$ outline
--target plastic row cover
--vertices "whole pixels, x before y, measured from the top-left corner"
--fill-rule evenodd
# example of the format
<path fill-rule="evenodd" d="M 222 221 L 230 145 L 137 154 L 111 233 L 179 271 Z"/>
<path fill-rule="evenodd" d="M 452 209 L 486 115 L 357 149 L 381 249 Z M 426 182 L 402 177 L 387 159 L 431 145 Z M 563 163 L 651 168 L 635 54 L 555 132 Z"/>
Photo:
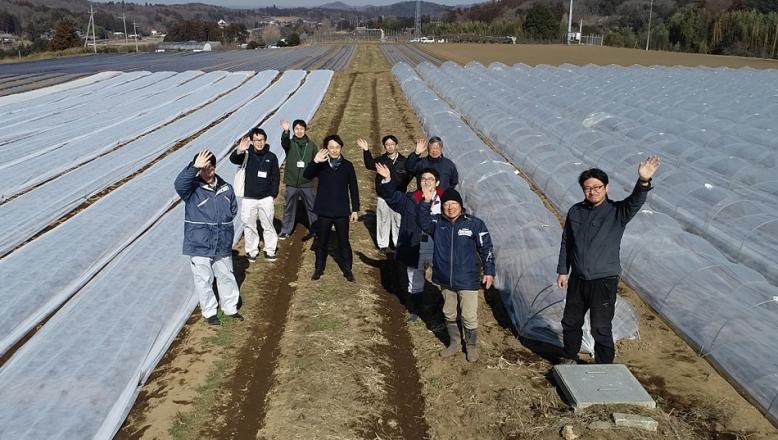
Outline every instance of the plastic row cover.
<path fill-rule="evenodd" d="M 0 399 L 0 438 L 110 438 L 119 429 L 139 390 L 197 304 L 187 258 L 181 255 L 183 206 L 179 205 L 115 259 L 54 316 L 11 360 L 0 372 L 0 384 L 5 390 Z M 333 72 L 315 70 L 297 92 L 303 100 L 292 97 L 279 111 L 289 113 L 295 105 L 299 114 L 313 115 L 328 85 Z M 258 101 L 247 108 L 260 116 L 267 111 Z M 172 182 L 178 170 L 172 170 L 163 192 L 172 193 Z M 233 132 L 230 140 L 245 132 L 247 126 Z M 230 150 L 231 142 L 218 152 L 222 157 Z M 220 175 L 226 174 L 224 168 L 220 166 Z M 35 388 L 35 393 L 24 392 Z"/>
<path fill-rule="evenodd" d="M 114 77 L 120 74 L 120 72 L 112 71 L 107 71 L 94 74 L 89 76 L 58 84 L 21 93 L 0 97 L 0 113 L 3 107 L 13 103 L 30 102 L 36 98 L 87 86 L 101 82 Z"/>
<path fill-rule="evenodd" d="M 631 94 L 634 90 L 624 91 L 630 101 L 620 102 L 611 96 L 612 90 L 591 90 L 591 80 L 578 84 L 587 71 L 579 70 L 556 69 L 574 78 L 561 77 L 553 78 L 564 84 L 565 89 L 551 94 L 539 87 L 536 77 L 542 72 L 514 75 L 509 73 L 515 70 L 495 64 L 489 72 L 499 74 L 511 83 L 511 90 L 516 94 L 537 99 L 568 115 L 566 119 L 580 119 L 584 127 L 612 134 L 629 143 L 648 143 L 662 149 L 665 157 L 681 163 L 714 180 L 718 185 L 758 197 L 778 194 L 776 166 L 778 144 L 768 128 L 750 124 L 751 120 L 735 123 L 729 119 L 718 119 L 712 116 L 693 113 L 696 117 L 687 121 L 680 117 L 671 105 L 666 112 L 652 113 L 641 107 L 657 108 L 650 95 L 642 99 Z M 712 97 L 711 93 L 702 91 L 694 83 L 682 84 L 686 92 L 693 91 L 699 96 Z M 760 99 L 745 99 L 741 96 L 738 102 L 749 104 L 754 108 L 761 108 Z M 629 78 L 615 77 L 609 83 L 617 90 L 622 83 L 629 83 Z M 481 65 L 472 65 L 473 70 L 487 72 Z M 675 99 L 684 104 L 691 99 L 682 96 Z M 748 80 L 745 78 L 730 78 L 729 83 Z M 556 73 L 547 72 L 543 77 L 558 77 Z M 575 83 L 570 91 L 566 89 L 570 82 Z M 774 102 L 766 107 L 777 107 Z M 701 112 L 706 103 L 700 103 Z M 773 72 L 774 82 L 778 76 Z"/>
<path fill-rule="evenodd" d="M 64 96 L 50 96 L 48 100 L 37 105 L 29 105 L 2 115 L 2 122 L 6 128 L 0 136 L 0 140 L 4 145 L 9 141 L 28 138 L 33 136 L 40 137 L 67 121 L 94 121 L 94 114 L 105 119 L 105 112 L 114 108 L 118 110 L 125 106 L 144 99 L 175 87 L 199 74 L 191 72 L 180 78 L 175 77 L 173 72 L 162 72 L 151 74 L 147 72 L 134 72 L 109 80 L 102 88 L 85 90 L 79 89 L 73 90 Z M 60 124 L 51 124 L 55 127 L 48 126 L 49 121 L 60 120 Z M 123 113 L 114 113 L 114 118 L 118 116 L 127 116 Z M 59 137 L 53 141 L 60 141 Z"/>
<path fill-rule="evenodd" d="M 693 71 L 685 78 L 676 78 L 672 70 L 659 68 L 626 70 L 617 69 L 569 68 L 510 69 L 495 63 L 490 71 L 508 73 L 516 69 L 522 73 L 508 77 L 513 93 L 534 97 L 574 118 L 584 121 L 584 126 L 620 136 L 629 143 L 646 142 L 663 149 L 665 157 L 679 161 L 716 180 L 719 185 L 748 193 L 759 191 L 778 196 L 778 168 L 778 142 L 772 132 L 772 126 L 761 122 L 766 118 L 773 120 L 771 112 L 778 111 L 778 91 L 774 85 L 778 77 L 777 71 L 762 71 L 759 78 L 751 78 L 750 71 L 729 71 L 724 78 L 707 78 L 704 70 Z M 721 91 L 738 82 L 750 84 L 752 94 L 744 91 L 742 97 Z M 706 114 L 711 108 L 726 109 L 726 116 Z M 608 88 L 599 86 L 596 77 L 607 81 Z M 482 66 L 473 63 L 472 68 L 480 72 L 487 72 Z M 548 84 L 560 84 L 549 90 Z M 647 79 L 637 76 L 643 73 Z M 707 85 L 701 90 L 700 83 Z"/>
<path fill-rule="evenodd" d="M 441 136 L 446 146 L 446 155 L 457 164 L 461 180 L 460 188 L 467 208 L 486 222 L 494 242 L 497 273 L 494 285 L 499 289 L 519 333 L 529 338 L 561 346 L 561 323 L 565 293 L 555 286 L 557 261 L 562 230 L 557 219 L 546 208 L 524 180 L 515 173 L 515 168 L 487 147 L 450 107 L 425 85 L 407 64 L 401 63 L 394 66 L 393 71 L 415 111 L 422 121 L 426 132 Z M 616 304 L 616 315 L 613 322 L 615 339 L 638 337 L 637 325 L 633 310 L 628 303 L 619 299 Z M 584 335 L 583 349 L 591 353 L 593 349 L 593 341 L 588 331 Z"/>
<path fill-rule="evenodd" d="M 197 151 L 208 149 L 219 157 L 224 156 L 234 144 L 235 140 L 283 103 L 299 86 L 306 73 L 299 71 L 288 71 L 262 94 L 239 109 L 228 118 L 96 202 L 64 223 L 0 260 L 0 279 L 4 279 L 4 288 L 0 293 L 0 300 L 5 305 L 0 310 L 0 353 L 4 352 L 14 343 L 85 284 L 96 273 L 162 215 L 178 198 L 172 186 L 174 178 L 192 158 Z M 242 92 L 253 96 L 248 90 Z"/>
<path fill-rule="evenodd" d="M 177 88 L 175 94 L 161 93 L 156 96 L 165 96 L 164 101 L 145 102 L 149 107 L 145 109 L 139 107 L 131 117 L 116 120 L 95 128 L 90 121 L 80 121 L 75 125 L 81 134 L 64 142 L 51 151 L 37 155 L 33 152 L 27 157 L 11 166 L 0 165 L 3 170 L 0 180 L 0 193 L 4 198 L 30 188 L 51 178 L 56 175 L 110 151 L 117 145 L 126 142 L 176 119 L 182 115 L 205 104 L 219 95 L 235 87 L 246 78 L 245 74 L 238 74 L 225 77 L 223 71 L 202 75 L 203 82 L 190 81 L 191 89 L 184 86 Z M 39 148 L 44 149 L 44 144 L 37 143 L 25 148 Z"/>
<path fill-rule="evenodd" d="M 638 290 L 643 299 L 661 314 L 683 336 L 705 356 L 735 381 L 774 421 L 778 420 L 778 341 L 774 336 L 778 333 L 778 288 L 768 283 L 761 274 L 742 265 L 732 263 L 706 240 L 685 231 L 677 221 L 662 213 L 645 209 L 630 222 L 623 240 L 622 259 L 625 279 Z M 567 144 L 558 142 L 547 132 L 559 123 L 561 116 L 549 117 L 545 126 L 532 122 L 530 112 L 517 114 L 525 108 L 533 109 L 533 101 L 522 102 L 509 108 L 499 104 L 499 96 L 509 92 L 497 85 L 472 87 L 476 83 L 470 75 L 459 78 L 453 65 L 440 70 L 428 65 L 420 69 L 424 75 L 446 99 L 455 102 L 463 96 L 470 98 L 455 106 L 463 112 L 463 116 L 536 183 L 554 205 L 564 211 L 582 198 L 576 179 L 578 173 L 598 163 L 578 156 Z M 648 152 L 622 157 L 605 171 L 615 171 L 609 194 L 615 199 L 624 198 L 635 183 L 637 163 Z M 655 192 L 664 184 L 661 178 L 667 167 L 663 164 L 655 180 L 656 188 L 648 198 L 653 202 Z"/>
<path fill-rule="evenodd" d="M 331 70 L 317 70 L 310 73 L 298 92 L 291 96 L 288 101 L 263 123 L 260 127 L 267 133 L 267 146 L 277 156 L 280 167 L 285 159 L 285 153 L 280 144 L 280 140 L 282 132 L 280 125 L 281 119 L 291 122 L 297 119 L 308 121 L 312 119 L 327 90 L 333 74 Z M 238 215 L 234 220 L 234 234 L 233 245 L 237 244 L 244 230 L 244 224 Z M 236 165 L 227 162 L 227 166 L 232 166 L 233 170 L 223 172 L 225 176 L 230 176 L 232 182 L 238 169 Z"/>
<path fill-rule="evenodd" d="M 215 121 L 240 107 L 269 85 L 278 71 L 265 71 L 257 75 L 208 105 L 163 127 L 42 185 L 0 206 L 0 222 L 4 227 L 0 232 L 0 257 L 6 254 L 54 221 L 106 187 L 138 170 L 180 141 L 205 128 Z M 239 82 L 246 77 L 242 74 L 234 74 Z"/>
<path fill-rule="evenodd" d="M 508 139 L 525 140 L 526 148 L 539 148 L 547 153 L 540 160 L 553 165 L 555 160 L 549 156 L 548 144 L 562 144 L 568 147 L 578 159 L 607 170 L 615 170 L 612 180 L 627 188 L 631 188 L 635 179 L 634 168 L 624 166 L 634 158 L 643 156 L 645 151 L 655 151 L 664 159 L 662 172 L 656 178 L 657 186 L 650 199 L 650 206 L 674 217 L 689 230 L 704 237 L 733 259 L 763 273 L 769 281 L 778 284 L 778 266 L 772 264 L 772 256 L 778 248 L 778 198 L 752 191 L 736 191 L 725 187 L 720 183 L 723 178 L 712 179 L 681 159 L 674 160 L 666 144 L 632 140 L 614 132 L 591 128 L 593 116 L 567 112 L 560 103 L 557 107 L 553 103 L 557 98 L 549 91 L 536 90 L 534 94 L 522 93 L 523 75 L 517 71 L 496 66 L 488 70 L 474 64 L 465 69 L 448 62 L 441 69 L 442 75 L 423 66 L 422 72 L 429 72 L 428 78 L 437 88 L 449 90 L 450 99 L 464 112 L 488 115 L 477 122 L 479 130 L 491 129 L 502 142 L 510 143 Z M 542 135 L 527 134 L 522 130 L 527 126 L 541 131 Z M 475 91 L 469 84 L 488 84 L 483 90 Z M 450 88 L 456 88 L 459 93 L 451 93 Z M 534 169 L 535 164 L 527 164 L 529 169 Z M 596 111 L 602 107 L 589 107 Z M 477 93 L 479 99 L 471 99 Z"/>
<path fill-rule="evenodd" d="M 133 72 L 129 73 L 113 72 L 104 72 L 77 80 L 75 87 L 66 87 L 59 85 L 45 88 L 21 94 L 0 97 L 0 119 L 4 119 L 10 115 L 17 114 L 28 109 L 36 109 L 41 105 L 45 103 L 53 104 L 61 100 L 96 92 L 106 86 L 112 86 L 123 83 L 131 77 L 146 76 L 150 72 Z M 87 82 L 91 78 L 95 78 L 94 82 Z M 76 83 L 75 81 L 66 84 Z"/>

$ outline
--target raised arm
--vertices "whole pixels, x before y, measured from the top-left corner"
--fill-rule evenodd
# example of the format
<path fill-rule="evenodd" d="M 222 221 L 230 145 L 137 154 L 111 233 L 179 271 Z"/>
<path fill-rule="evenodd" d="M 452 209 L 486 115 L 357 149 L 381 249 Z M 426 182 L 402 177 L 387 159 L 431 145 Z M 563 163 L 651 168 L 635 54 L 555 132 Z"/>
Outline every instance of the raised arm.
<path fill-rule="evenodd" d="M 317 177 L 322 168 L 326 164 L 327 158 L 327 149 L 320 149 L 316 154 L 313 159 L 313 160 L 308 163 L 303 172 L 303 177 L 310 180 Z"/>
<path fill-rule="evenodd" d="M 422 139 L 418 139 L 416 144 L 416 148 L 414 152 L 409 155 L 405 162 L 406 170 L 414 176 L 417 176 L 422 170 L 422 165 L 420 159 L 420 155 L 427 151 L 427 141 Z"/>
<path fill-rule="evenodd" d="M 403 214 L 405 207 L 405 203 L 407 203 L 408 199 L 403 192 L 397 190 L 397 185 L 401 183 L 391 180 L 391 173 L 388 167 L 380 163 L 376 163 L 376 171 L 383 179 L 379 188 L 380 192 L 380 196 L 393 211 Z"/>
<path fill-rule="evenodd" d="M 376 171 L 375 161 L 371 154 L 369 150 L 369 145 L 367 141 L 362 138 L 357 138 L 357 145 L 362 149 L 363 153 L 363 161 L 366 169 Z"/>
<path fill-rule="evenodd" d="M 416 220 L 417 224 L 422 230 L 425 233 L 433 237 L 434 237 L 434 224 L 431 213 L 431 203 L 434 199 L 436 192 L 435 188 L 428 188 L 422 187 L 422 191 L 424 199 L 419 205 L 417 211 L 417 216 Z"/>
<path fill-rule="evenodd" d="M 240 141 L 235 150 L 233 150 L 229 157 L 230 162 L 234 164 L 241 165 L 245 159 L 244 153 L 245 154 L 249 147 L 249 141 L 248 137 L 243 137 Z"/>
<path fill-rule="evenodd" d="M 288 121 L 281 119 L 280 124 L 282 129 L 281 142 L 282 149 L 288 154 L 291 144 L 289 125 Z"/>
<path fill-rule="evenodd" d="M 193 191 L 197 188 L 197 184 L 196 180 L 199 170 L 209 163 L 212 153 L 206 150 L 203 150 L 198 154 L 193 162 L 181 171 L 174 182 L 174 186 L 176 191 L 182 200 L 186 201 L 191 195 Z"/>
<path fill-rule="evenodd" d="M 621 223 L 626 224 L 635 216 L 647 199 L 648 192 L 654 187 L 651 184 L 652 177 L 660 166 L 660 160 L 658 156 L 652 155 L 641 161 L 638 167 L 638 171 L 639 177 L 631 194 L 626 198 L 618 203 L 618 212 Z"/>

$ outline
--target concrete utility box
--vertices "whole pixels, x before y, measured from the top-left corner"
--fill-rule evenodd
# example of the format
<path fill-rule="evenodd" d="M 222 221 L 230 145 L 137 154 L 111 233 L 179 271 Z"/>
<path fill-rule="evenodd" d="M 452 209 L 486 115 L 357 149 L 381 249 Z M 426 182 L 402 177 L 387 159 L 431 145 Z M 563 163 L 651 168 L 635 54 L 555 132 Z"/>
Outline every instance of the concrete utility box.
<path fill-rule="evenodd" d="M 634 405 L 649 408 L 656 408 L 655 402 L 625 366 L 620 364 L 610 365 L 558 365 L 553 368 L 553 376 L 570 404 L 577 411 L 593 405 L 612 405 L 619 404 Z"/>

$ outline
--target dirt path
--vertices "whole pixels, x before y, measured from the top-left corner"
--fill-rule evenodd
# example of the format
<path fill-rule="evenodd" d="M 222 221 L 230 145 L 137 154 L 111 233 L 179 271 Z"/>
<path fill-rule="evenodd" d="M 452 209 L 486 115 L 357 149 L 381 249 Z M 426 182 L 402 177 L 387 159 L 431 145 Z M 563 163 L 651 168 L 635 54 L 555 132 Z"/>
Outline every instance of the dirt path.
<path fill-rule="evenodd" d="M 399 138 L 401 151 L 409 153 L 416 138 L 425 136 L 377 45 L 360 45 L 349 69 L 336 74 L 309 131 L 314 142 L 333 132 L 345 140 L 344 156 L 354 163 L 358 174 L 363 216 L 351 229 L 356 284 L 345 280 L 331 257 L 321 280 L 312 281 L 314 254 L 299 240 L 305 229 L 299 226 L 292 239 L 280 242 L 280 258 L 274 263 L 258 260 L 247 273 L 247 260 L 239 255 L 235 260 L 244 303 L 241 311 L 248 321 L 216 330 L 205 327 L 196 312 L 144 389 L 118 438 L 218 438 L 307 439 L 311 438 L 558 439 L 561 427 L 569 424 L 583 439 L 778 439 L 778 431 L 624 285 L 619 292 L 635 306 L 643 340 L 619 342 L 617 361 L 626 362 L 659 404 L 656 410 L 623 409 L 651 416 L 660 422 L 657 434 L 627 429 L 589 430 L 589 422 L 609 420 L 609 410 L 598 409 L 575 415 L 561 399 L 549 374 L 559 349 L 517 339 L 497 290 L 484 292 L 479 308 L 479 363 L 467 364 L 463 354 L 442 360 L 438 355 L 444 336 L 440 292 L 433 284 L 426 287 L 422 320 L 406 323 L 405 294 L 396 266 L 378 255 L 374 244 L 375 202 L 372 173 L 364 169 L 356 137 L 366 137 L 378 155 L 381 135 L 392 133 Z M 281 201 L 276 202 L 276 218 L 280 218 Z M 330 253 L 336 250 L 333 236 Z"/>

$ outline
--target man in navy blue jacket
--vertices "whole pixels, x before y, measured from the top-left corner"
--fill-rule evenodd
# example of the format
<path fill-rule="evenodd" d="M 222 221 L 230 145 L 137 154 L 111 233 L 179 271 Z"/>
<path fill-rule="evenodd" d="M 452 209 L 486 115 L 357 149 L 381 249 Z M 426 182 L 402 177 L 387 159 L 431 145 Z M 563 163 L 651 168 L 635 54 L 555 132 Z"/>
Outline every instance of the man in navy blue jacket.
<path fill-rule="evenodd" d="M 595 363 L 611 364 L 615 356 L 615 346 L 612 334 L 612 320 L 614 316 L 618 282 L 621 273 L 620 258 L 620 244 L 626 226 L 644 203 L 651 188 L 651 179 L 661 163 L 657 156 L 650 156 L 640 163 L 638 169 L 639 178 L 631 194 L 623 201 L 613 201 L 608 198 L 608 176 L 601 169 L 593 168 L 582 172 L 579 177 L 579 183 L 586 199 L 570 207 L 564 226 L 557 269 L 557 287 L 562 288 L 567 287 L 566 300 L 562 321 L 564 350 L 561 364 L 576 364 L 582 341 L 582 328 L 587 310 L 590 314 L 591 333 L 595 342 Z"/>
<path fill-rule="evenodd" d="M 422 230 L 434 238 L 433 276 L 432 281 L 441 286 L 444 302 L 443 310 L 450 339 L 449 345 L 439 354 L 444 357 L 451 356 L 461 351 L 461 337 L 457 321 L 457 307 L 461 307 L 461 316 L 465 334 L 467 361 L 472 362 L 477 361 L 477 321 L 478 291 L 482 280 L 487 290 L 491 287 L 495 273 L 495 265 L 492 242 L 486 226 L 482 220 L 464 212 L 461 195 L 454 189 L 447 189 L 441 198 L 442 206 L 442 215 L 430 215 L 430 202 L 435 198 L 435 190 L 423 189 L 424 199 L 417 212 L 417 221 Z M 483 280 L 480 275 L 479 260 L 483 270 Z"/>
<path fill-rule="evenodd" d="M 306 167 L 303 172 L 304 178 L 311 179 L 318 178 L 318 186 L 313 210 L 317 216 L 317 234 L 319 242 L 316 248 L 316 259 L 313 280 L 318 280 L 325 271 L 330 231 L 334 225 L 338 240 L 338 246 L 340 258 L 336 260 L 345 278 L 351 282 L 355 281 L 352 271 L 352 251 L 349 241 L 349 223 L 357 223 L 360 206 L 359 195 L 356 174 L 352 163 L 344 158 L 341 153 L 343 142 L 337 134 L 327 136 L 324 140 L 324 147 L 318 151 L 314 158 Z"/>
<path fill-rule="evenodd" d="M 233 220 L 237 212 L 237 204 L 235 195 L 231 186 L 215 173 L 216 157 L 210 152 L 206 150 L 197 154 L 192 162 L 180 172 L 175 181 L 175 190 L 185 203 L 185 220 L 183 254 L 189 256 L 202 315 L 210 325 L 220 325 L 216 311 L 219 304 L 228 318 L 242 321 L 243 317 L 237 311 L 239 289 L 233 274 L 232 254 Z M 212 288 L 215 276 L 220 294 L 218 303 Z"/>
<path fill-rule="evenodd" d="M 419 174 L 422 170 L 430 168 L 435 169 L 438 173 L 440 182 L 440 186 L 444 191 L 449 188 L 455 188 L 458 183 L 458 172 L 456 166 L 453 161 L 443 156 L 443 142 L 440 137 L 434 136 L 428 142 L 422 139 L 417 141 L 415 153 L 411 153 L 405 162 L 406 168 L 413 176 L 417 178 L 417 188 L 420 189 L 421 185 L 418 179 Z M 429 153 L 424 157 L 420 156 L 425 152 Z"/>
<path fill-rule="evenodd" d="M 259 252 L 259 238 L 257 225 L 259 219 L 263 232 L 264 250 L 264 257 L 269 261 L 276 261 L 276 255 L 278 236 L 273 224 L 275 210 L 273 202 L 279 191 L 280 171 L 277 157 L 266 142 L 267 135 L 262 128 L 253 128 L 247 137 L 243 138 L 230 156 L 230 161 L 245 168 L 244 194 L 240 204 L 240 217 L 244 225 L 245 251 L 249 262 L 254 262 Z"/>

